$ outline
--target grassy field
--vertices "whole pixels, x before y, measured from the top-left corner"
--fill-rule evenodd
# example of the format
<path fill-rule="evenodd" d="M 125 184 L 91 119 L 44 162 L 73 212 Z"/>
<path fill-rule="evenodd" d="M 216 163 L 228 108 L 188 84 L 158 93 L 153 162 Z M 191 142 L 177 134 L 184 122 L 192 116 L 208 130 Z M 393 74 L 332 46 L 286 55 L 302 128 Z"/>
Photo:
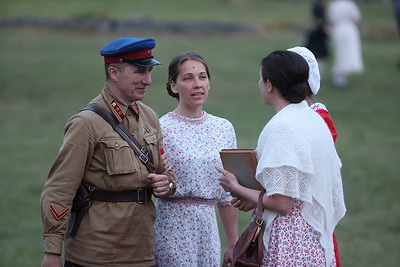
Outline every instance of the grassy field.
<path fill-rule="evenodd" d="M 221 0 L 187 1 L 183 0 L 121 1 L 92 0 L 76 1 L 3 0 L 0 4 L 0 20 L 17 16 L 34 16 L 54 18 L 146 18 L 161 21 L 211 21 L 243 23 L 261 28 L 258 34 L 250 33 L 232 34 L 211 32 L 199 34 L 195 32 L 180 34 L 147 31 L 103 32 L 64 30 L 29 27 L 0 27 L 0 115 L 0 168 L 2 172 L 0 179 L 0 266 L 39 266 L 42 258 L 42 247 L 39 197 L 49 169 L 62 141 L 62 131 L 67 119 L 98 94 L 104 83 L 104 72 L 98 50 L 113 39 L 124 36 L 156 37 L 158 44 L 153 54 L 164 63 L 153 71 L 153 85 L 149 88 L 145 101 L 161 115 L 174 108 L 176 102 L 166 94 L 165 85 L 168 61 L 178 53 L 191 50 L 201 53 L 208 62 L 213 76 L 210 94 L 206 107 L 207 112 L 228 118 L 235 126 L 239 148 L 255 147 L 259 133 L 274 113 L 273 108 L 263 105 L 257 86 L 260 59 L 273 50 L 302 45 L 305 32 L 310 23 L 310 3 L 306 1 L 271 1 L 259 0 L 237 1 Z M 398 192 L 400 185 L 400 107 L 400 70 L 396 66 L 400 58 L 400 46 L 391 3 L 359 2 L 363 17 L 361 28 L 365 69 L 363 75 L 350 76 L 350 87 L 345 90 L 336 90 L 331 86 L 330 59 L 327 63 L 322 88 L 317 99 L 327 105 L 338 129 L 337 149 L 343 163 L 342 175 L 348 212 L 336 229 L 343 266 L 397 266 L 400 259 L 400 200 Z M 240 213 L 240 230 L 248 225 L 248 215 Z"/>

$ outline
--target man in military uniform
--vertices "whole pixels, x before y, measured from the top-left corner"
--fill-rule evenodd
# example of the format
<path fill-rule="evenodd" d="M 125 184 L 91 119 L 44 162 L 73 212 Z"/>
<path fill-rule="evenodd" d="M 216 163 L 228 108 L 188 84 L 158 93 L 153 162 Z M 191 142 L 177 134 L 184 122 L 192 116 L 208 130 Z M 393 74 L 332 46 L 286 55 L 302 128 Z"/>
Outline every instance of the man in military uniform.
<path fill-rule="evenodd" d="M 155 209 L 151 198 L 152 194 L 156 197 L 165 197 L 174 193 L 176 183 L 172 173 L 165 171 L 160 153 L 162 149 L 162 135 L 157 114 L 149 107 L 139 101 L 144 98 L 147 86 L 152 84 L 151 73 L 153 66 L 161 64 L 152 57 L 152 50 L 155 46 L 155 40 L 151 38 L 140 39 L 136 38 L 120 38 L 106 45 L 99 53 L 104 57 L 106 76 L 106 83 L 100 95 L 93 99 L 90 103 L 111 113 L 118 122 L 122 123 L 141 145 L 148 149 L 148 157 L 156 171 L 149 171 L 142 160 L 137 156 L 129 145 L 107 121 L 91 110 L 83 110 L 72 117 L 66 124 L 63 143 L 50 171 L 41 196 L 41 210 L 44 233 L 44 258 L 41 266 L 62 266 L 61 256 L 64 243 L 65 259 L 65 266 L 154 266 L 153 254 Z M 76 234 L 71 234 L 67 229 L 72 223 L 71 209 L 74 197 L 82 184 L 92 199 L 85 204 L 85 212 Z"/>

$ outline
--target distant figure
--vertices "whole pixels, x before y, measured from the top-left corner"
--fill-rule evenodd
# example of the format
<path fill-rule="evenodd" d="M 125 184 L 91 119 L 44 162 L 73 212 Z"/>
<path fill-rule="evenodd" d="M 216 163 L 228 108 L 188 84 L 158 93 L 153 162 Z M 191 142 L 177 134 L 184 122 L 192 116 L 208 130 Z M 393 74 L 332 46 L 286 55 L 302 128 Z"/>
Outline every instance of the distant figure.
<path fill-rule="evenodd" d="M 396 20 L 397 24 L 397 28 L 399 32 L 400 35 L 400 0 L 393 0 L 395 13 Z"/>
<path fill-rule="evenodd" d="M 319 70 L 321 76 L 323 75 L 323 71 L 324 63 L 329 54 L 328 43 L 327 43 L 329 35 L 329 30 L 325 14 L 325 9 L 324 0 L 313 0 L 312 5 L 312 11 L 313 25 L 309 32 L 308 32 L 305 46 L 313 53 L 316 58 L 318 62 Z"/>
<path fill-rule="evenodd" d="M 361 49 L 360 33 L 359 32 L 358 25 L 361 19 L 361 14 L 355 2 L 351 0 L 332 0 L 328 7 L 328 21 L 331 27 L 331 35 L 333 43 L 334 52 L 333 69 L 333 83 L 335 87 L 344 88 L 348 85 L 347 77 L 349 74 L 356 73 L 361 73 L 363 70 L 363 63 Z"/>
<path fill-rule="evenodd" d="M 393 0 L 395 15 L 397 27 L 397 28 L 400 36 L 400 0 Z M 397 66 L 400 70 L 400 60 L 397 65 Z"/>

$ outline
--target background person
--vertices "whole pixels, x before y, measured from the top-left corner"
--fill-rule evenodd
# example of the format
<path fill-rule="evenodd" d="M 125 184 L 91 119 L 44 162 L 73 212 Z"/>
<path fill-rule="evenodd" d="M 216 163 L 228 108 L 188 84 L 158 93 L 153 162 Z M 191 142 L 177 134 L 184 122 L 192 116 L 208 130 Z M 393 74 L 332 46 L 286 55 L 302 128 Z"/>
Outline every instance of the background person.
<path fill-rule="evenodd" d="M 151 108 L 140 102 L 145 96 L 147 86 L 152 84 L 151 73 L 153 66 L 161 64 L 152 57 L 152 50 L 156 44 L 153 38 L 138 39 L 125 37 L 115 40 L 104 47 L 99 53 L 104 57 L 106 76 L 106 83 L 102 91 L 91 103 L 113 114 L 118 121 L 124 125 L 149 152 L 158 173 L 150 173 L 128 145 L 111 126 L 100 116 L 89 110 L 81 111 L 70 119 L 65 128 L 63 143 L 48 176 L 41 197 L 41 208 L 44 233 L 44 249 L 45 255 L 41 266 L 62 266 L 61 255 L 64 243 L 66 266 L 154 266 L 154 229 L 153 225 L 156 215 L 151 196 L 164 197 L 170 194 L 173 181 L 169 174 L 161 173 L 163 163 L 159 151 L 162 146 L 162 137 L 158 117 Z M 77 233 L 72 237 L 67 230 L 73 198 L 81 184 L 90 189 L 92 197 L 97 196 L 84 216 Z"/>
<path fill-rule="evenodd" d="M 345 208 L 340 170 L 341 162 L 338 156 L 330 133 L 321 117 L 309 107 L 305 100 L 309 68 L 307 62 L 299 55 L 290 51 L 276 51 L 263 58 L 260 73 L 259 88 L 265 104 L 273 106 L 277 113 L 266 125 L 260 135 L 256 151 L 258 160 L 256 178 L 266 190 L 263 200 L 265 229 L 263 234 L 264 246 L 263 266 L 336 266 L 334 254 L 332 235 L 336 225 L 345 214 Z M 224 189 L 235 194 L 234 205 L 248 211 L 250 207 L 255 207 L 260 191 L 246 188 L 240 185 L 233 174 L 223 169 L 217 168 L 221 173 L 220 182 Z"/>
<path fill-rule="evenodd" d="M 395 15 L 397 29 L 399 34 L 400 34 L 400 0 L 393 0 L 394 13 Z M 400 59 L 397 64 L 397 66 L 400 70 Z"/>
<path fill-rule="evenodd" d="M 164 139 L 164 148 L 170 159 L 171 166 L 177 177 L 178 188 L 174 196 L 157 200 L 156 204 L 157 212 L 157 218 L 155 223 L 156 233 L 155 253 L 157 266 L 220 266 L 221 256 L 221 246 L 214 206 L 216 202 L 227 235 L 228 247 L 223 258 L 224 266 L 232 260 L 232 251 L 237 238 L 237 210 L 230 205 L 231 198 L 230 194 L 224 191 L 218 180 L 219 174 L 215 169 L 216 165 L 221 166 L 219 151 L 224 148 L 236 148 L 236 137 L 234 129 L 231 123 L 225 119 L 214 116 L 203 110 L 203 105 L 207 99 L 210 86 L 210 71 L 204 59 L 192 51 L 175 56 L 169 64 L 169 75 L 167 85 L 168 94 L 178 100 L 178 105 L 174 110 L 161 117 L 160 122 Z"/>
<path fill-rule="evenodd" d="M 348 84 L 348 75 L 355 73 L 363 73 L 363 63 L 361 47 L 361 41 L 359 29 L 359 25 L 361 20 L 361 14 L 356 3 L 351 0 L 332 0 L 328 6 L 328 19 L 331 29 L 331 35 L 334 53 L 333 64 L 333 85 L 338 88 L 345 88 Z"/>
<path fill-rule="evenodd" d="M 335 144 L 336 144 L 337 132 L 336 128 L 330 115 L 325 105 L 319 102 L 313 102 L 313 97 L 319 92 L 320 86 L 320 75 L 318 69 L 318 63 L 315 57 L 312 52 L 305 47 L 294 47 L 286 50 L 294 52 L 300 55 L 307 61 L 309 68 L 309 75 L 308 82 L 309 86 L 306 93 L 306 101 L 312 110 L 318 113 L 324 120 L 330 131 Z M 340 256 L 339 249 L 335 233 L 333 233 L 333 238 L 335 255 L 336 263 L 337 267 L 340 267 Z"/>
<path fill-rule="evenodd" d="M 290 51 L 295 52 L 303 57 L 307 62 L 309 67 L 309 75 L 308 82 L 309 86 L 306 93 L 306 100 L 310 107 L 312 109 L 318 113 L 324 120 L 328 127 L 332 135 L 334 141 L 336 144 L 337 131 L 332 119 L 325 105 L 319 102 L 313 102 L 313 97 L 319 92 L 320 88 L 320 74 L 318 66 L 318 62 L 312 51 L 304 47 L 297 46 L 286 50 Z"/>
<path fill-rule="evenodd" d="M 305 47 L 306 47 L 313 53 L 317 60 L 320 74 L 322 77 L 326 58 L 329 56 L 328 40 L 329 36 L 329 28 L 326 20 L 325 11 L 325 7 L 324 0 L 312 0 L 312 10 L 313 26 L 307 35 Z"/>

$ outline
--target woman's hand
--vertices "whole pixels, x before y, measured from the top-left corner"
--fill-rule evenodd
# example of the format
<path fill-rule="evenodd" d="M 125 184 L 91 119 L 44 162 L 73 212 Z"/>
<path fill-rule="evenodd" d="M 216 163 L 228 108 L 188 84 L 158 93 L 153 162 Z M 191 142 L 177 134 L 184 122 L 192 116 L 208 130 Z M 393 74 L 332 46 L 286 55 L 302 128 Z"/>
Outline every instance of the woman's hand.
<path fill-rule="evenodd" d="M 235 194 L 237 189 L 240 185 L 236 176 L 228 171 L 222 168 L 218 167 L 216 167 L 216 170 L 220 172 L 222 175 L 219 179 L 221 185 L 225 191 L 230 192 L 233 194 Z"/>
<path fill-rule="evenodd" d="M 164 172 L 172 170 L 171 169 L 170 159 L 168 155 L 164 150 L 163 148 L 160 149 L 160 153 L 163 169 Z"/>
<path fill-rule="evenodd" d="M 242 211 L 246 212 L 255 209 L 257 205 L 255 203 L 241 199 L 237 197 L 234 197 L 231 202 L 234 207 Z"/>

